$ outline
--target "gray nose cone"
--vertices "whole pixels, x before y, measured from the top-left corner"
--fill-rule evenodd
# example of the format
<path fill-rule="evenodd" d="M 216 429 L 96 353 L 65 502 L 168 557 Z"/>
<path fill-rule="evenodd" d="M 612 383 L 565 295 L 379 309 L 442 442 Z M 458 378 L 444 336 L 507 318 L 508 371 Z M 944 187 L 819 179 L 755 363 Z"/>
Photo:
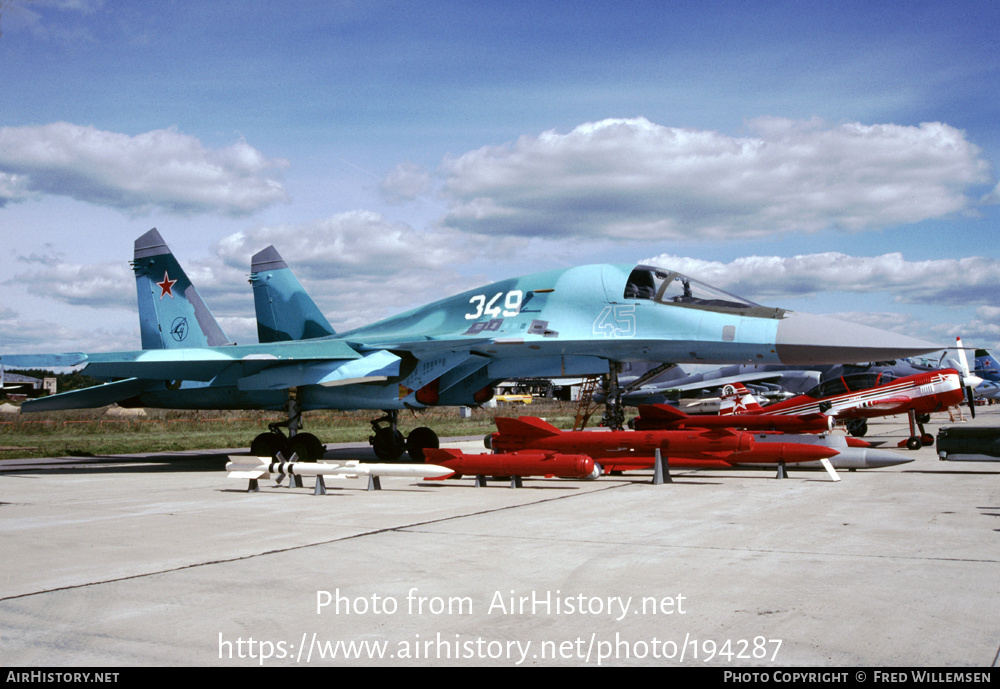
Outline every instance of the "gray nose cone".
<path fill-rule="evenodd" d="M 870 448 L 854 448 L 863 450 L 863 468 L 883 468 L 908 463 L 914 461 L 913 458 L 900 456 L 900 454 L 889 451 Z"/>
<path fill-rule="evenodd" d="M 792 365 L 808 365 L 868 362 L 909 357 L 942 349 L 941 345 L 880 329 L 807 313 L 786 312 L 778 327 L 776 339 L 776 352 L 782 363 Z"/>

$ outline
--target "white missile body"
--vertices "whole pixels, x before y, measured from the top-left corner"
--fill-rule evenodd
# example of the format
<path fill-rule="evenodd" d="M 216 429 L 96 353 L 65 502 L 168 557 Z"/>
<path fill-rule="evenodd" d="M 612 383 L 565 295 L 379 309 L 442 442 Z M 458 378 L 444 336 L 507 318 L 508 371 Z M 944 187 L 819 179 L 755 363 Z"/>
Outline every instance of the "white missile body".
<path fill-rule="evenodd" d="M 226 466 L 229 478 L 252 479 L 269 479 L 272 474 L 306 476 L 328 476 L 340 478 L 354 478 L 372 476 L 392 476 L 416 478 L 433 478 L 442 477 L 452 474 L 452 470 L 439 465 L 425 464 L 364 463 L 356 460 L 309 462 L 276 462 L 267 457 L 231 456 Z"/>

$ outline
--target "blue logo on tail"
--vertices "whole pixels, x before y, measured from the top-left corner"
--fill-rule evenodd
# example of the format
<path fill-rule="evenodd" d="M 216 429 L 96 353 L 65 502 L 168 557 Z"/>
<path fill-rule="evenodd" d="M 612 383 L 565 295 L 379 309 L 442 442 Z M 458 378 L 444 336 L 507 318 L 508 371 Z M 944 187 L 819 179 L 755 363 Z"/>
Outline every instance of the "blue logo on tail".
<path fill-rule="evenodd" d="M 187 319 L 186 317 L 176 317 L 171 326 L 170 333 L 175 341 L 180 342 L 186 339 L 189 331 Z"/>

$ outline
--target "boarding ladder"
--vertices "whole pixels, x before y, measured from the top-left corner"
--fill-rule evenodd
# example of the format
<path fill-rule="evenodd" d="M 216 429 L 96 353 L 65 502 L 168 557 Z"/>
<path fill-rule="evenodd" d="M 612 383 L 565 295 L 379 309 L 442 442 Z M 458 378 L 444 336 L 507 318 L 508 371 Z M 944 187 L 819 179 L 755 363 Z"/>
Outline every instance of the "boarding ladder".
<path fill-rule="evenodd" d="M 573 428 L 573 430 L 581 430 L 585 428 L 591 416 L 601 405 L 600 403 L 593 403 L 593 397 L 594 393 L 601 383 L 604 376 L 600 375 L 592 375 L 585 377 L 581 386 L 577 404 L 577 408 Z"/>

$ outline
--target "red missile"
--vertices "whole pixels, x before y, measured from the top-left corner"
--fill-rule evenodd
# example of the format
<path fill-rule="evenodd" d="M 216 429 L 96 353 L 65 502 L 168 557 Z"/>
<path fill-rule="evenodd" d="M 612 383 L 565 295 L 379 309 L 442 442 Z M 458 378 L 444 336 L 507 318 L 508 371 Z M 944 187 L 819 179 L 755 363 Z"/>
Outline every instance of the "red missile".
<path fill-rule="evenodd" d="M 668 461 L 670 468 L 732 468 L 738 465 L 765 464 L 776 464 L 783 461 L 787 464 L 817 461 L 835 456 L 840 452 L 834 448 L 823 445 L 787 442 L 755 443 L 749 451 L 733 454 L 726 458 L 702 459 L 669 456 Z M 654 457 L 635 456 L 621 459 L 609 460 L 604 467 L 605 471 L 638 469 L 653 467 Z"/>
<path fill-rule="evenodd" d="M 816 461 L 829 458 L 839 454 L 838 450 L 829 446 L 789 442 L 756 443 L 751 451 L 732 458 L 732 463 L 747 464 L 770 464 L 782 461 L 786 463 L 794 463 Z"/>
<path fill-rule="evenodd" d="M 549 476 L 565 478 L 596 478 L 595 465 L 594 461 L 590 456 L 579 454 L 566 454 L 550 451 L 528 450 L 502 454 L 466 454 L 456 449 L 443 449 L 427 448 L 425 452 L 425 462 L 446 467 L 456 474 L 470 475 L 531 476 Z"/>
<path fill-rule="evenodd" d="M 833 425 L 833 418 L 819 413 L 794 416 L 748 414 L 718 416 L 714 415 L 689 415 L 669 405 L 638 405 L 640 416 L 635 419 L 634 426 L 637 430 L 671 430 L 693 428 L 740 428 L 750 430 L 773 430 L 794 433 L 831 431 Z"/>
<path fill-rule="evenodd" d="M 503 453 L 530 449 L 584 454 L 602 463 L 606 460 L 625 458 L 631 456 L 652 456 L 657 448 L 663 456 L 711 459 L 723 458 L 733 453 L 744 453 L 754 446 L 752 435 L 728 429 L 703 429 L 640 431 L 562 431 L 538 418 L 523 416 L 517 419 L 500 417 L 495 419 L 499 431 L 491 436 L 491 446 L 495 451 Z"/>

